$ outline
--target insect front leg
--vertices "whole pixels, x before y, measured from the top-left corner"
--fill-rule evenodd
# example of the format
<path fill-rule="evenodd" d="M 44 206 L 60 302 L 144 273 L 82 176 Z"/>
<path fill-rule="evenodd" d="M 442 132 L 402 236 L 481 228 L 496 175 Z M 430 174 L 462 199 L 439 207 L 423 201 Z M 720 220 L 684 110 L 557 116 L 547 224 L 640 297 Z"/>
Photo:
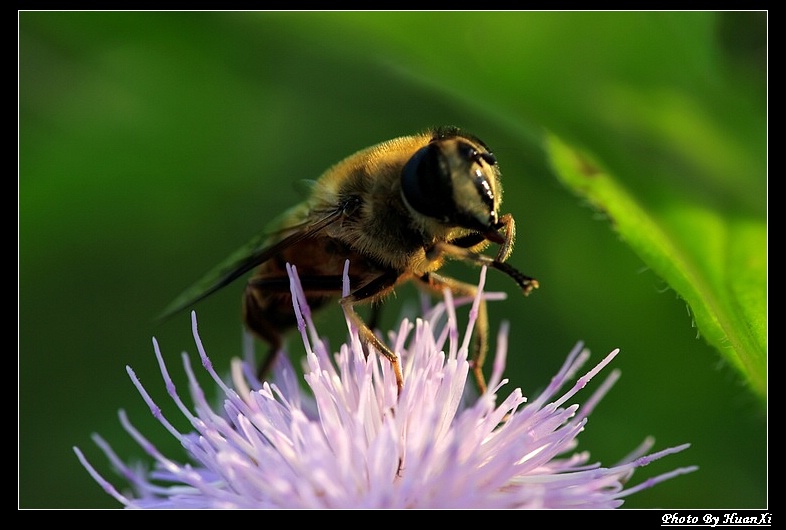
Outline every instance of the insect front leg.
<path fill-rule="evenodd" d="M 500 245 L 497 255 L 496 261 L 502 263 L 508 259 L 512 252 L 515 239 L 516 231 L 515 221 L 511 214 L 504 214 L 494 226 L 492 231 L 485 233 L 475 232 L 442 244 L 449 244 L 464 249 L 471 249 L 476 246 L 487 241 L 492 241 Z M 429 259 L 432 259 L 442 250 L 436 245 L 427 251 Z M 496 231 L 500 229 L 504 229 L 502 234 Z"/>
<path fill-rule="evenodd" d="M 506 262 L 512 252 L 516 231 L 514 218 L 509 213 L 501 216 L 499 220 L 499 225 L 505 229 L 504 241 L 499 248 L 496 260 L 500 262 Z"/>
<path fill-rule="evenodd" d="M 525 275 L 507 263 L 473 251 L 471 249 L 455 244 L 443 242 L 439 242 L 426 249 L 426 259 L 433 260 L 442 255 L 446 255 L 456 259 L 480 266 L 486 266 L 501 271 L 513 279 L 521 288 L 524 295 L 528 295 L 533 290 L 539 287 L 538 281 L 530 276 Z M 506 259 L 508 257 L 503 255 L 504 244 L 500 251 L 500 255 Z"/>
<path fill-rule="evenodd" d="M 528 295 L 531 291 L 539 286 L 537 280 L 525 275 L 505 262 L 512 250 L 513 240 L 515 236 L 515 224 L 511 215 L 507 214 L 501 217 L 498 228 L 504 228 L 504 240 L 497 235 L 498 241 L 501 245 L 496 259 L 490 257 L 472 250 L 485 236 L 477 233 L 452 242 L 438 242 L 426 249 L 426 259 L 435 260 L 442 256 L 447 256 L 480 266 L 486 266 L 499 270 L 512 278 L 519 285 L 524 295 Z M 481 299 L 476 323 L 475 348 L 472 365 L 473 373 L 481 393 L 485 392 L 486 386 L 482 368 L 488 348 L 488 318 L 486 299 Z M 432 290 L 440 290 L 447 286 L 454 294 L 463 294 L 475 297 L 477 293 L 477 287 L 454 279 L 430 273 L 420 278 L 421 282 Z"/>

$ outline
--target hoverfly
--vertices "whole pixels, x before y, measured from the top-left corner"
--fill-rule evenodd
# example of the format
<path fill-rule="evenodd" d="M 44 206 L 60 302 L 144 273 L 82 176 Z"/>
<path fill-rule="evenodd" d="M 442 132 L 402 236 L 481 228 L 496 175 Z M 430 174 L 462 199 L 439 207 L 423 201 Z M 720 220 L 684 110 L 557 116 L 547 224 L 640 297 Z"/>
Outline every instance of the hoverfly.
<path fill-rule="evenodd" d="M 296 324 L 286 263 L 295 265 L 310 308 L 315 310 L 337 299 L 357 329 L 364 344 L 373 346 L 392 363 L 399 391 L 404 384 L 399 358 L 381 341 L 353 308 L 356 303 L 378 303 L 398 285 L 409 280 L 435 293 L 447 288 L 457 295 L 475 295 L 477 287 L 437 273 L 447 258 L 496 269 L 511 277 L 527 296 L 539 283 L 506 263 L 513 249 L 516 225 L 511 214 L 499 214 L 502 193 L 500 169 L 495 157 L 483 141 L 454 127 L 440 127 L 418 134 L 396 138 L 359 151 L 328 169 L 315 183 L 308 199 L 286 211 L 275 223 L 275 231 L 258 235 L 173 301 L 161 316 L 166 316 L 190 306 L 256 268 L 243 294 L 243 319 L 248 329 L 271 347 L 259 370 L 260 379 L 268 372 L 281 349 L 284 333 Z M 488 345 L 488 320 L 486 303 L 480 304 L 471 369 L 481 392 L 486 389 L 482 368 Z M 342 272 L 348 259 L 351 294 L 342 298 Z M 492 243 L 500 245 L 495 258 L 480 253 Z"/>

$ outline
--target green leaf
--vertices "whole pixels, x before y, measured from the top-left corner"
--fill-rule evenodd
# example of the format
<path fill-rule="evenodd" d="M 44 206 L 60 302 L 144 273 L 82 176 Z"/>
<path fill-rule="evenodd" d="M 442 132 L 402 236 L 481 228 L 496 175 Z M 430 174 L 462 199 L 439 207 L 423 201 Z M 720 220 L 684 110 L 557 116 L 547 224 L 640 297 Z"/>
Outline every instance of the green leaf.
<path fill-rule="evenodd" d="M 604 170 L 585 154 L 551 135 L 548 140 L 548 148 L 555 170 L 562 182 L 608 216 L 614 228 L 626 243 L 688 303 L 700 332 L 747 380 L 752 389 L 762 397 L 766 396 L 766 223 L 764 219 L 749 215 L 728 215 L 711 204 L 691 197 L 670 195 L 667 201 L 647 201 L 628 189 L 620 177 Z"/>

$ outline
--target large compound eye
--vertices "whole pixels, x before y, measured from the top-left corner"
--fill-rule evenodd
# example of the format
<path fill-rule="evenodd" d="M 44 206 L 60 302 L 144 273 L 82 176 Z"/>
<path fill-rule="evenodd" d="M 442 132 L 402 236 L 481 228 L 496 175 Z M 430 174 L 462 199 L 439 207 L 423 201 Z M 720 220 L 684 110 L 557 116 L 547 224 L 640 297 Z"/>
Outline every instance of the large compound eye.
<path fill-rule="evenodd" d="M 481 142 L 454 135 L 434 138 L 430 143 L 416 152 L 405 165 L 401 174 L 401 192 L 403 200 L 414 213 L 426 216 L 448 226 L 460 227 L 485 233 L 498 224 L 497 209 L 499 205 L 501 189 L 498 182 L 499 172 L 495 158 Z"/>
<path fill-rule="evenodd" d="M 407 204 L 417 212 L 444 222 L 448 222 L 455 212 L 456 208 L 453 196 L 453 185 L 450 173 L 451 169 L 440 148 L 437 143 L 431 143 L 416 152 L 404 166 L 401 177 L 402 194 Z"/>

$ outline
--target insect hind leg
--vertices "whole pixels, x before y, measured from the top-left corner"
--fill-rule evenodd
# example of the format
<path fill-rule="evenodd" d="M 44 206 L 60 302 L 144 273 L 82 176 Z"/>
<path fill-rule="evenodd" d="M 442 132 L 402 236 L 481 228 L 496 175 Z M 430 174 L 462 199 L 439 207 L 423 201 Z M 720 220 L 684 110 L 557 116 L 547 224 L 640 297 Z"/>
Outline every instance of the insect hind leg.
<path fill-rule="evenodd" d="M 283 347 L 283 335 L 298 323 L 294 312 L 290 287 L 290 280 L 288 276 L 264 276 L 251 278 L 246 287 L 243 300 L 243 319 L 248 329 L 257 337 L 269 345 L 269 351 L 258 368 L 257 376 L 260 381 L 268 376 Z M 340 295 L 341 283 L 341 276 L 319 276 L 305 275 L 299 278 L 310 309 L 317 310 Z"/>
<path fill-rule="evenodd" d="M 243 320 L 250 331 L 261 340 L 269 345 L 268 353 L 259 365 L 257 371 L 257 378 L 260 382 L 269 374 L 282 348 L 283 342 L 281 329 L 289 326 L 282 326 L 282 322 L 275 322 L 270 313 L 270 306 L 260 300 L 258 291 L 250 283 L 246 288 L 243 299 Z M 288 321 L 286 324 L 292 325 Z"/>

